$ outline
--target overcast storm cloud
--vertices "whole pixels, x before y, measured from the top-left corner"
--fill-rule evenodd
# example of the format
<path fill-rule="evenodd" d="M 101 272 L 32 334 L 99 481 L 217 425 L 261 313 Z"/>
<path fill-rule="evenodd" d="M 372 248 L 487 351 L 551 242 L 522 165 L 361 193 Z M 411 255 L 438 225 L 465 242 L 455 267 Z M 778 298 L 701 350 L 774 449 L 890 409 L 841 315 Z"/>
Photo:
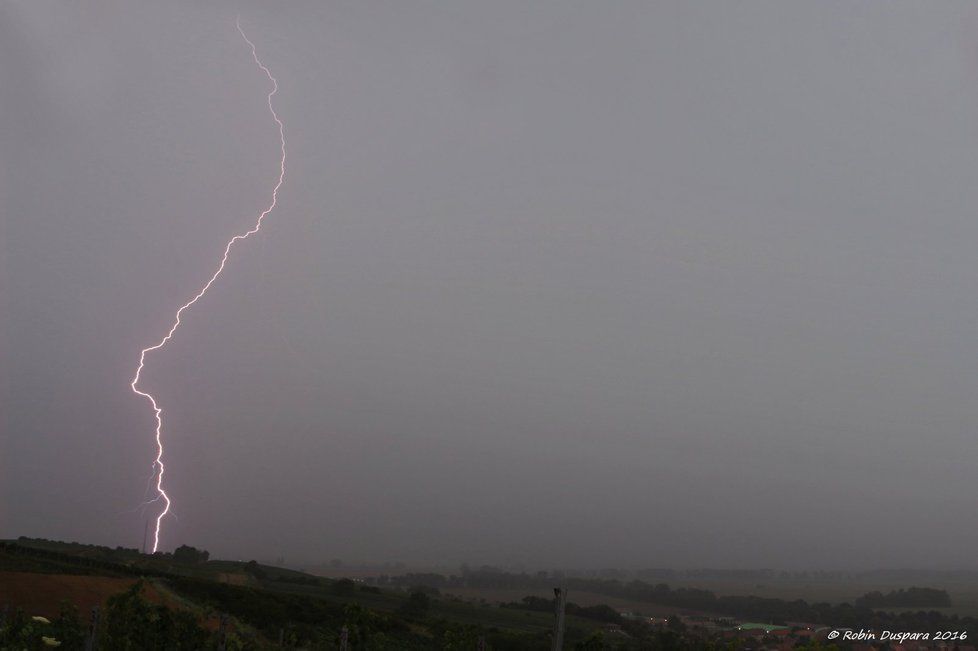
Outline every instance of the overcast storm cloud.
<path fill-rule="evenodd" d="M 0 10 L 0 538 L 28 535 L 136 547 L 156 510 L 141 508 L 155 452 L 152 412 L 128 387 L 141 349 L 165 335 L 175 313 L 211 275 L 229 237 L 252 227 L 278 175 L 279 139 L 265 101 L 268 87 L 234 25 L 236 15 L 279 83 L 275 108 L 289 132 L 289 175 L 261 232 L 237 245 L 225 271 L 140 379 L 165 408 L 167 490 L 174 504 L 159 541 L 162 550 L 190 543 L 220 556 L 562 566 L 972 567 L 978 534 L 974 497 L 978 446 L 978 9 L 968 3 L 730 2 L 305 2 L 275 3 L 6 2 Z"/>

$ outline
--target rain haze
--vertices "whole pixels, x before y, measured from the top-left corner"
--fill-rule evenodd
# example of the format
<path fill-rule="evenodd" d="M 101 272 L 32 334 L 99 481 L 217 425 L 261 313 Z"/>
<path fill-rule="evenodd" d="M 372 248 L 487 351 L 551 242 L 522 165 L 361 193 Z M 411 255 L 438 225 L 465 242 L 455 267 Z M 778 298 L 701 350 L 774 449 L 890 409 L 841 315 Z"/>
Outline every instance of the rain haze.
<path fill-rule="evenodd" d="M 137 547 L 159 504 L 144 506 L 155 453 L 152 409 L 129 388 L 142 349 L 160 340 L 176 312 L 214 271 L 229 237 L 248 229 L 269 201 L 278 171 L 278 135 L 264 99 L 270 88 L 234 26 L 237 16 L 280 86 L 275 101 L 288 145 L 285 182 L 261 232 L 236 247 L 225 271 L 164 350 L 148 354 L 143 382 L 164 408 L 165 484 L 174 506 L 163 522 L 161 550 L 192 543 L 224 558 L 340 559 L 542 567 L 977 568 L 978 512 L 974 509 L 978 426 L 978 11 L 972 3 L 728 2 L 302 2 L 280 3 L 7 2 L 0 13 L 0 537 L 33 536 Z"/>

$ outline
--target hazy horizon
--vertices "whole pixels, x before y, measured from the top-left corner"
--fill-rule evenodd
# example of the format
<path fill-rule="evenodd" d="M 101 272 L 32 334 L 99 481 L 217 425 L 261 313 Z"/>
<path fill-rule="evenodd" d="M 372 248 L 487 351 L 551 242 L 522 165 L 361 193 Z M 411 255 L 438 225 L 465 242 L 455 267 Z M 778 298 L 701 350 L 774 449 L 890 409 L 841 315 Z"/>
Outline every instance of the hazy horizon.
<path fill-rule="evenodd" d="M 138 548 L 155 505 L 141 511 L 154 455 L 152 411 L 129 387 L 141 350 L 163 337 L 176 311 L 214 271 L 229 236 L 247 229 L 268 203 L 278 170 L 278 135 L 264 99 L 270 88 L 234 26 L 237 16 L 280 86 L 275 100 L 289 146 L 286 179 L 263 231 L 234 249 L 227 272 L 191 311 L 167 349 L 149 357 L 143 379 L 164 408 L 168 490 L 175 514 L 164 521 L 161 550 L 189 543 L 224 558 L 370 559 L 534 567 L 978 568 L 978 513 L 974 507 L 978 370 L 978 182 L 978 7 L 970 3 L 586 2 L 293 2 L 286 5 L 250 1 L 195 4 L 10 2 L 0 6 L 0 436 L 0 539 L 23 535 Z"/>

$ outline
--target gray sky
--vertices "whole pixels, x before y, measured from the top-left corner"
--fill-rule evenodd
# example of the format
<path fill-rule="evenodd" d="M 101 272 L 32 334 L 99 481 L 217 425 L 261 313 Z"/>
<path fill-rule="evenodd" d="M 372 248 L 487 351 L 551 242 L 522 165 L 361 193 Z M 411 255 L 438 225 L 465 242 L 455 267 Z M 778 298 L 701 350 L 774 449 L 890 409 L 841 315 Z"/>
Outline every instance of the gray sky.
<path fill-rule="evenodd" d="M 978 355 L 978 183 L 978 9 L 967 3 L 689 2 L 308 2 L 287 3 L 4 3 L 0 14 L 0 537 L 31 535 L 138 547 L 148 515 L 138 511 L 154 454 L 151 411 L 128 387 L 141 348 L 160 340 L 175 313 L 214 269 L 228 236 L 247 229 L 268 201 L 277 171 L 277 133 L 263 100 L 268 87 L 233 25 L 236 13 L 281 86 L 276 100 L 290 148 L 285 185 L 263 232 L 236 249 L 226 274 L 191 312 L 167 349 L 150 357 L 143 380 L 165 408 L 166 480 L 177 517 L 165 520 L 162 548 L 191 543 L 223 556 L 608 566 L 975 567 Z"/>

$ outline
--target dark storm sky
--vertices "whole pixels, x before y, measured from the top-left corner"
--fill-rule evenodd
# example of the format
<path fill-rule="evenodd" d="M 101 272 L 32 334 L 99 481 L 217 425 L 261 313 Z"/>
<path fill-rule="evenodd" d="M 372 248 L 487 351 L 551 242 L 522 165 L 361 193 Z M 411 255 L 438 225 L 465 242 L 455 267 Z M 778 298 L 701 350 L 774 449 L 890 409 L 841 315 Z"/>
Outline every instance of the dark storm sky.
<path fill-rule="evenodd" d="M 139 512 L 153 455 L 151 411 L 128 388 L 141 349 L 160 340 L 176 311 L 214 270 L 228 236 L 247 229 L 268 201 L 277 171 L 277 133 L 263 100 L 269 88 L 233 25 L 237 14 L 281 86 L 276 100 L 290 146 L 286 182 L 263 232 L 236 248 L 228 269 L 163 352 L 150 356 L 144 378 L 165 409 L 167 481 L 176 517 L 165 520 L 162 548 L 192 543 L 222 556 L 599 566 L 975 567 L 978 353 L 978 10 L 968 3 L 852 2 L 307 2 L 280 3 L 7 2 L 0 11 L 0 533 L 139 546 L 148 512 Z"/>

